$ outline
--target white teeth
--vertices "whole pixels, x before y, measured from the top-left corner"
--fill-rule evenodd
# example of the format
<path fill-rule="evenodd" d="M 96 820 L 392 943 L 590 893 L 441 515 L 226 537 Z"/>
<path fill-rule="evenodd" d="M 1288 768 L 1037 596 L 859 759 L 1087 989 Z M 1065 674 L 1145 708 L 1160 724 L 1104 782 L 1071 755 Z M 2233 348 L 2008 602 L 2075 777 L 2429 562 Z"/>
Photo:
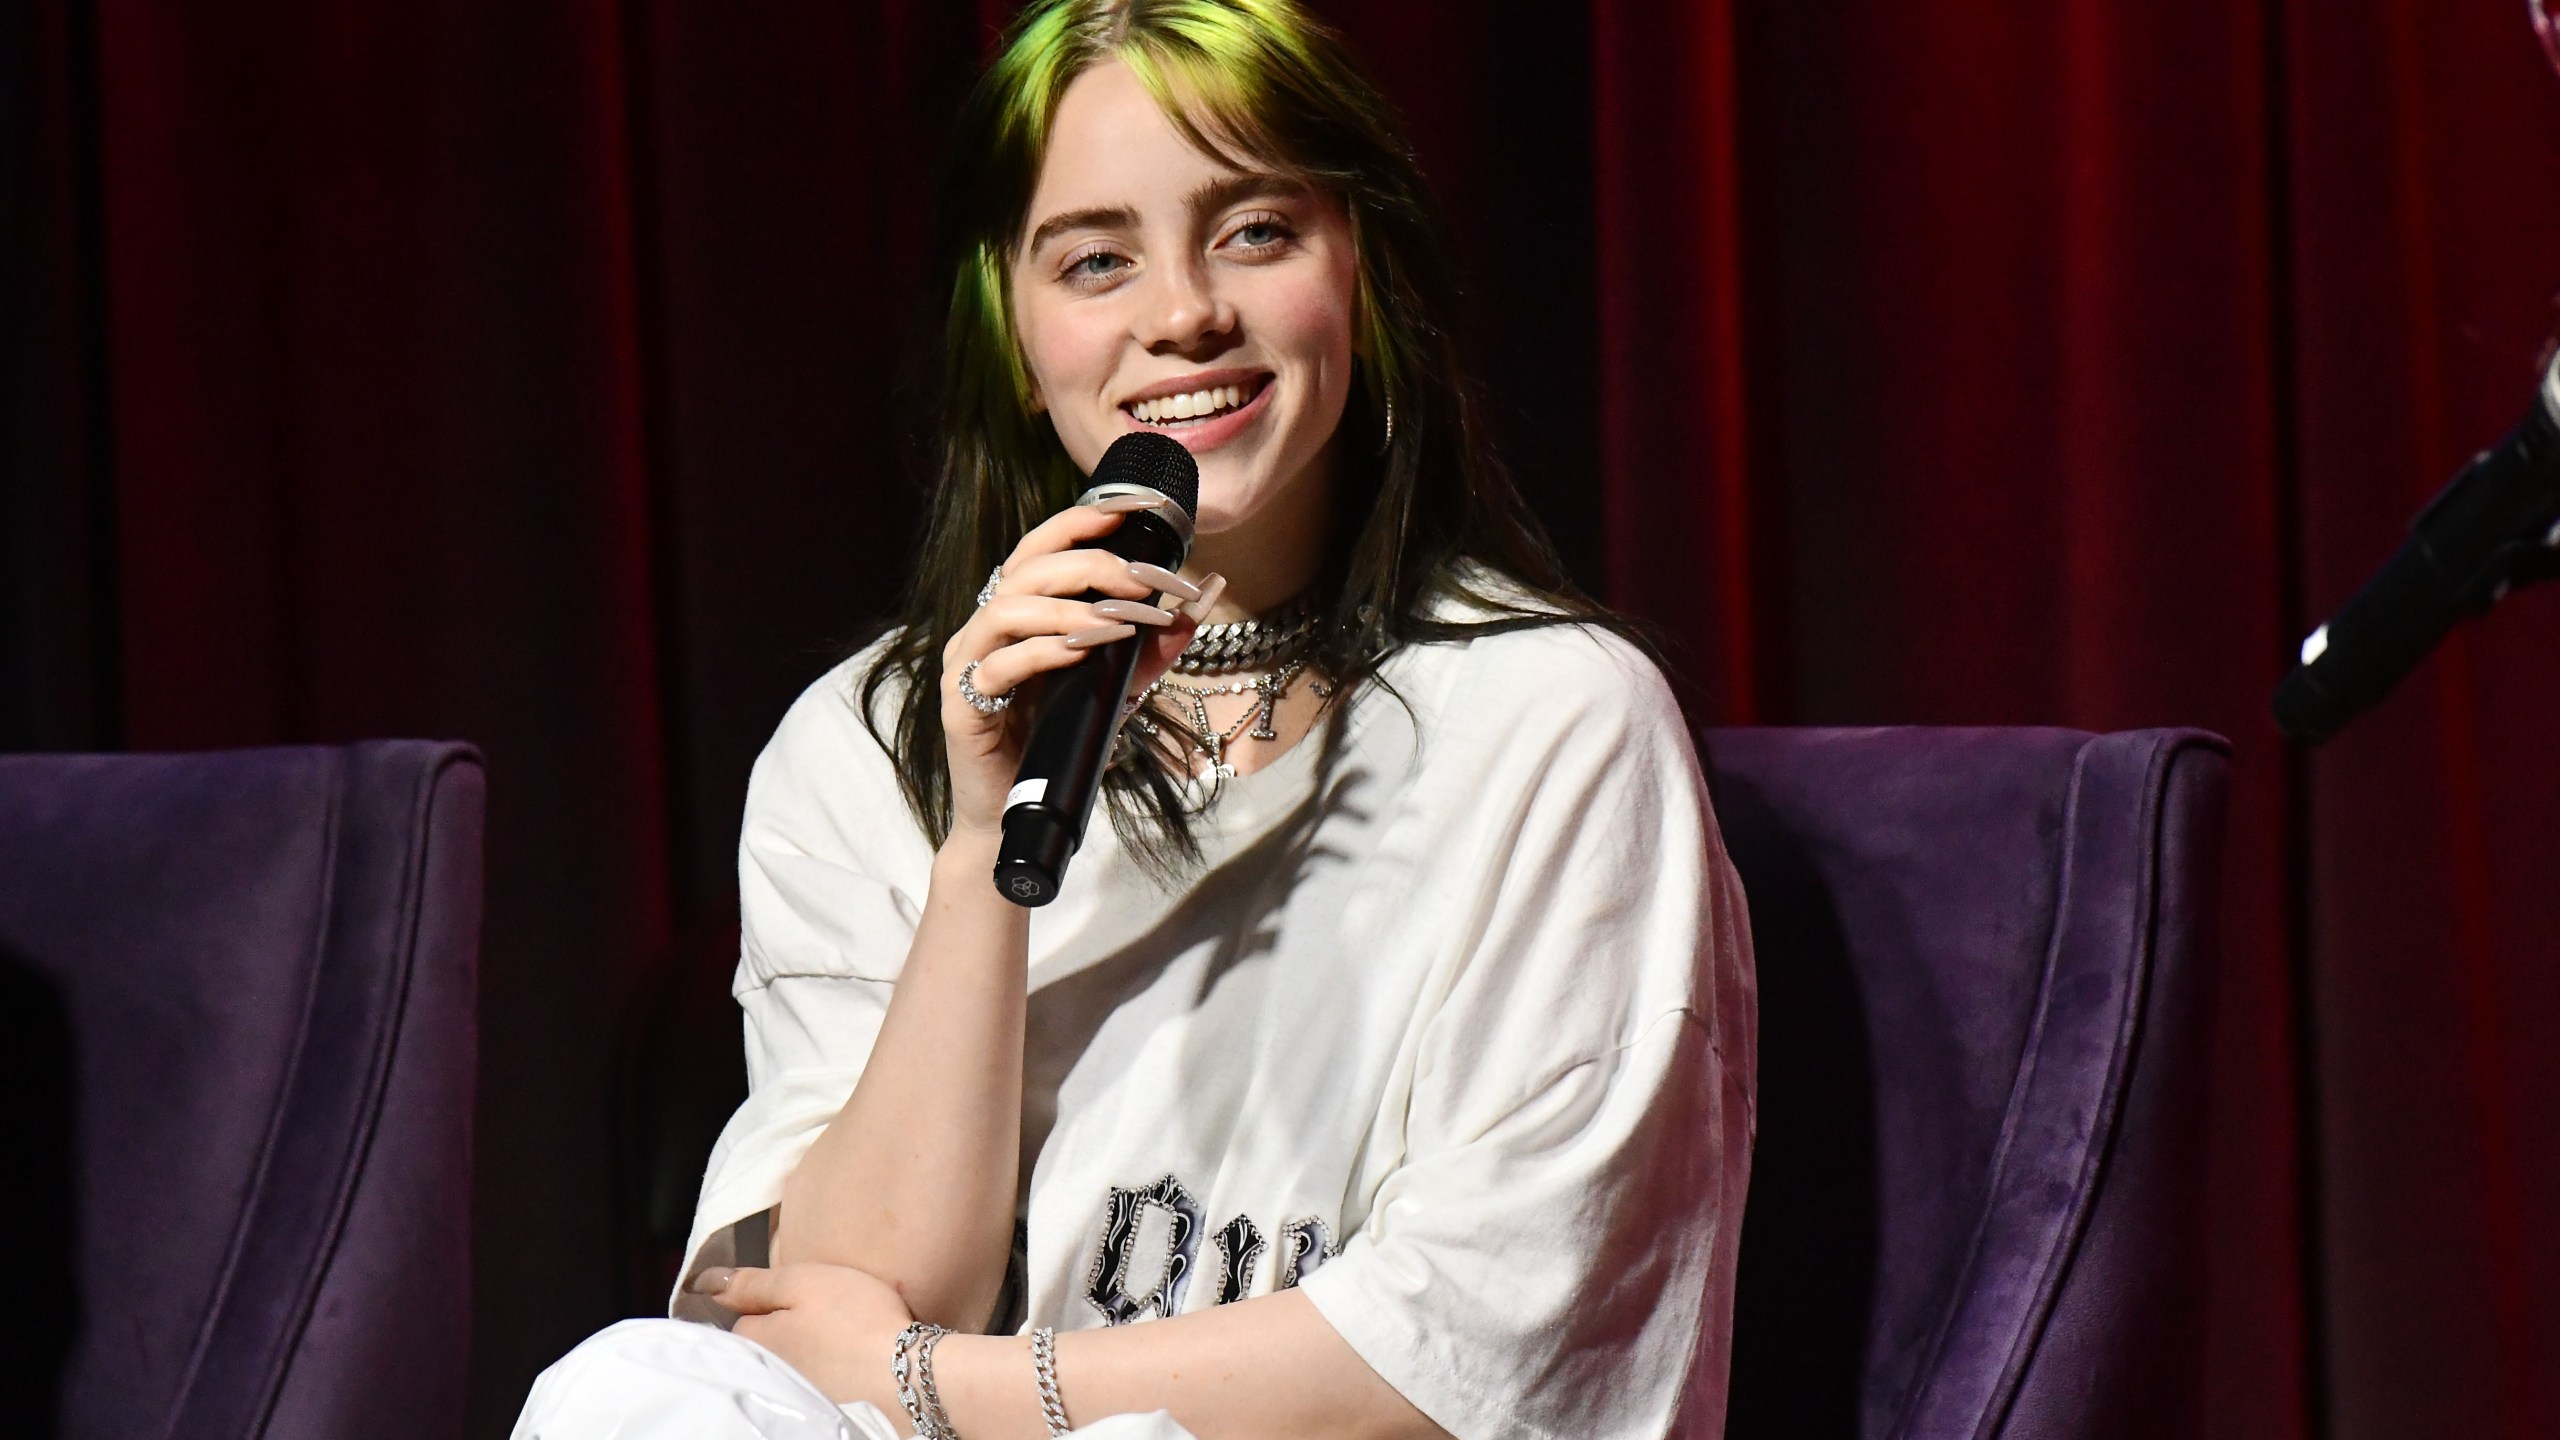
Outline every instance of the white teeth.
<path fill-rule="evenodd" d="M 1238 385 L 1229 385 L 1173 396 L 1135 402 L 1129 408 L 1131 414 L 1143 423 L 1165 423 L 1207 416 L 1242 405 L 1246 397 L 1245 387 Z"/>

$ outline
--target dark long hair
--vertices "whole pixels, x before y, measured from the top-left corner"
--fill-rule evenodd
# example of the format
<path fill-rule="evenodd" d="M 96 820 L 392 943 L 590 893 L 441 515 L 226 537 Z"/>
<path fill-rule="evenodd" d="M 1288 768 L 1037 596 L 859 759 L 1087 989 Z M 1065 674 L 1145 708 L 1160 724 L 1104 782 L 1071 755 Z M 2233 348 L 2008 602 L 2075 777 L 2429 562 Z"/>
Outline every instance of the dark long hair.
<path fill-rule="evenodd" d="M 1071 503 L 1086 481 L 1037 412 L 1012 321 L 1008 281 L 1059 99 L 1076 75 L 1111 58 L 1126 63 L 1189 142 L 1229 164 L 1257 163 L 1332 193 L 1350 213 L 1356 256 L 1355 339 L 1359 376 L 1337 432 L 1333 532 L 1317 594 L 1327 615 L 1312 662 L 1335 681 L 1338 708 L 1400 648 L 1561 622 L 1627 628 L 1576 590 L 1490 448 L 1452 330 L 1459 300 L 1443 219 L 1390 108 L 1332 33 L 1286 0 L 1040 0 L 1018 18 L 961 111 L 946 174 L 934 257 L 945 310 L 934 462 L 938 472 L 921 559 L 888 639 L 860 688 L 862 715 L 893 758 L 908 805 L 934 844 L 948 836 L 952 806 L 940 718 L 941 644 L 969 618 L 982 580 L 1032 526 Z M 1160 875 L 1174 875 L 1199 856 L 1171 747 L 1122 746 L 1104 788 L 1122 843 Z M 883 734 L 877 701 L 895 681 L 897 709 Z"/>

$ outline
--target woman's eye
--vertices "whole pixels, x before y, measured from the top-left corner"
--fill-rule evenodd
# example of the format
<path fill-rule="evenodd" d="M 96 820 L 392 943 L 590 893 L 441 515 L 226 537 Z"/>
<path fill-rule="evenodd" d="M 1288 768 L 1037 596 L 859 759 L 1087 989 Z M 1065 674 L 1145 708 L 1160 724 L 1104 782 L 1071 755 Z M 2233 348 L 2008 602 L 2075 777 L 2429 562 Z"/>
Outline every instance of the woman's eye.
<path fill-rule="evenodd" d="M 1291 233 L 1284 222 L 1276 218 L 1257 218 L 1245 222 L 1230 233 L 1230 244 L 1246 250 L 1267 250 L 1279 247 L 1291 238 Z"/>
<path fill-rule="evenodd" d="M 1088 283 L 1109 279 L 1128 263 L 1125 257 L 1109 251 L 1097 251 L 1071 259 L 1064 268 L 1062 277 L 1073 283 Z"/>

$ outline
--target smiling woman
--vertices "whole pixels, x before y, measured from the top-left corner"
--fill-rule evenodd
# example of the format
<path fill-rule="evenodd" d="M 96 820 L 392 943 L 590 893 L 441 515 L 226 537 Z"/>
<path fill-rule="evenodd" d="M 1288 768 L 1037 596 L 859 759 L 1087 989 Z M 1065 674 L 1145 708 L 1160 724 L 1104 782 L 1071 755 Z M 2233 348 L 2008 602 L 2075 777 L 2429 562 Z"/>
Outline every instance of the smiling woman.
<path fill-rule="evenodd" d="M 1651 659 L 1567 585 L 1482 441 L 1453 342 L 1455 293 L 1429 196 L 1382 104 L 1330 35 L 1281 0 L 1052 0 L 1025 13 L 963 114 L 941 242 L 949 302 L 935 515 L 906 609 L 885 634 L 810 687 L 756 765 L 741 839 L 741 971 L 752 1089 L 709 1163 L 674 1320 L 628 1322 L 583 1344 L 538 1383 L 519 1436 L 877 1435 L 1024 1437 L 1063 1433 L 1251 1436 L 1709 1436 L 1721 1429 L 1735 1234 L 1749 1158 L 1755 1006 L 1743 907 L 1679 712 Z M 1015 688 L 1143 631 L 1142 692 L 1108 772 L 1114 822 L 1036 925 L 988 880 L 1024 734 Z M 1094 549 L 1137 501 L 1073 502 L 1110 444 L 1141 429 L 1176 438 L 1199 462 L 1196 543 L 1179 575 Z"/>
<path fill-rule="evenodd" d="M 1091 1 L 1029 8 L 959 116 L 936 244 L 948 290 L 936 489 L 925 553 L 905 607 L 862 682 L 865 711 L 894 702 L 891 743 L 904 795 L 930 835 L 943 837 L 952 805 L 940 713 L 944 642 L 971 619 L 982 581 L 1037 524 L 1070 504 L 1108 441 L 1133 428 L 1165 428 L 1202 462 L 1201 516 L 1188 578 L 1225 582 L 1214 624 L 1300 605 L 1320 616 L 1307 666 L 1347 694 L 1404 644 L 1576 620 L 1624 630 L 1574 590 L 1489 449 L 1457 349 L 1457 270 L 1437 206 L 1384 102 L 1330 34 L 1288 5 L 1256 0 Z M 1131 746 L 1106 781 L 1118 839 L 1169 876 L 1196 861 L 1181 753 Z M 1221 757 L 1240 772 L 1285 751 L 1318 711 L 1312 679 L 1281 700 L 1273 739 L 1240 733 Z M 1206 729 L 1237 730 L 1253 696 L 1209 695 Z M 1153 724 L 1178 744 L 1190 698 L 1158 690 Z M 1199 398 L 1240 390 L 1234 410 L 1200 421 Z"/>
<path fill-rule="evenodd" d="M 1188 141 L 1127 64 L 1116 59 L 1085 72 L 1065 92 L 1030 213 L 1042 218 L 1010 266 L 1013 308 L 1034 407 L 1048 411 L 1060 444 L 1080 471 L 1089 471 L 1112 439 L 1133 429 L 1160 428 L 1180 439 L 1201 463 L 1202 565 L 1248 560 L 1238 572 L 1278 586 L 1283 593 L 1231 597 L 1246 608 L 1265 608 L 1313 582 L 1320 531 L 1270 512 L 1320 510 L 1354 367 L 1357 244 L 1343 203 L 1303 180 L 1231 162 Z M 1298 534 L 1297 573 L 1254 574 L 1274 519 Z"/>

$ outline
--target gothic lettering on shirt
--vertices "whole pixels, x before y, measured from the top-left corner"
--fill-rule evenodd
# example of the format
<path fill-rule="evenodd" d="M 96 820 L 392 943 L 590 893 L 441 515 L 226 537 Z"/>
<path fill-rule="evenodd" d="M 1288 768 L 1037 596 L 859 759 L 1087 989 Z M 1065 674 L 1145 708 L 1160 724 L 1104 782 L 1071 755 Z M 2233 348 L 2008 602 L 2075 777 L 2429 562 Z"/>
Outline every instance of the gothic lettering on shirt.
<path fill-rule="evenodd" d="M 1291 1289 L 1340 1251 L 1330 1240 L 1323 1221 L 1315 1216 L 1290 1220 L 1281 1231 L 1280 1274 L 1274 1290 Z"/>
<path fill-rule="evenodd" d="M 1165 1317 L 1178 1312 L 1201 1225 L 1201 1208 L 1175 1177 L 1168 1175 L 1151 1185 L 1135 1189 L 1110 1188 L 1106 1204 L 1103 1234 L 1088 1277 L 1087 1298 L 1111 1325 L 1127 1324 L 1150 1313 Z M 1169 1222 L 1163 1268 L 1153 1287 L 1142 1295 L 1131 1295 L 1125 1287 L 1143 1220 L 1149 1209 L 1163 1213 Z"/>
<path fill-rule="evenodd" d="M 1168 1175 L 1149 1185 L 1135 1188 L 1109 1187 L 1099 1239 L 1088 1276 L 1087 1299 L 1111 1325 L 1125 1324 L 1149 1315 L 1168 1316 L 1179 1311 L 1202 1231 L 1202 1208 L 1175 1176 Z M 1247 1297 L 1268 1240 L 1250 1216 L 1239 1214 L 1209 1235 L 1217 1254 L 1214 1305 L 1225 1305 Z M 1290 1220 L 1281 1228 L 1274 1291 L 1292 1288 L 1340 1251 L 1322 1219 L 1309 1216 Z M 1129 1293 L 1130 1272 L 1140 1262 L 1141 1236 L 1150 1211 L 1163 1216 L 1164 1260 L 1155 1284 L 1143 1294 Z"/>
<path fill-rule="evenodd" d="M 1264 1237 L 1248 1216 L 1238 1214 L 1211 1238 L 1219 1254 L 1219 1274 L 1215 1303 L 1222 1305 L 1244 1298 L 1250 1286 L 1253 1269 L 1266 1245 Z"/>

